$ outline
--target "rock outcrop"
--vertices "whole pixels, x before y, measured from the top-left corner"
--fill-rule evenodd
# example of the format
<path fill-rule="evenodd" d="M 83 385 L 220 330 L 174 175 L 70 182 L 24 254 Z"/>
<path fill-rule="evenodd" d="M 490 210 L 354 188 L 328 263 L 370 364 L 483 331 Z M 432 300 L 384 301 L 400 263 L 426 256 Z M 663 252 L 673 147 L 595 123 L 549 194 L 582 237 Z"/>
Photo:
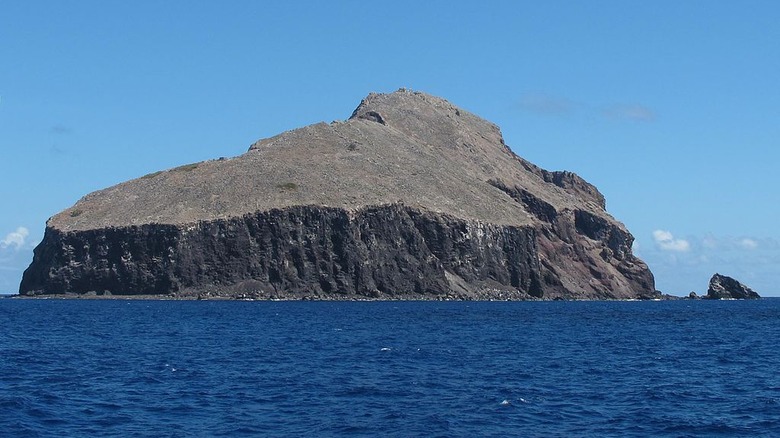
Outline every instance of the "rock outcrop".
<path fill-rule="evenodd" d="M 545 171 L 519 157 L 505 145 L 498 127 L 439 98 L 422 93 L 400 90 L 390 94 L 369 94 L 346 121 L 311 125 L 256 142 L 242 156 L 196 163 L 155 173 L 87 195 L 70 208 L 52 217 L 19 288 L 22 295 L 77 293 L 211 295 L 263 298 L 297 298 L 352 299 L 356 298 L 573 299 L 645 298 L 658 296 L 650 270 L 631 251 L 633 236 L 606 212 L 603 194 L 574 173 Z"/>
<path fill-rule="evenodd" d="M 715 273 L 710 280 L 707 294 L 704 298 L 711 299 L 756 299 L 760 298 L 760 295 L 748 287 L 733 278 Z"/>

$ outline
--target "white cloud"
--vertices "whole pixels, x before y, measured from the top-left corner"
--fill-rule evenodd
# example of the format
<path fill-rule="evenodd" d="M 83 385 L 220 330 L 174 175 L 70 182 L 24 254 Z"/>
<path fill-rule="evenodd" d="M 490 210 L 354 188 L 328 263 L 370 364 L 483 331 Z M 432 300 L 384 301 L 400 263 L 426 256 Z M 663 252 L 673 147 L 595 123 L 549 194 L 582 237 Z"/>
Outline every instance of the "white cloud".
<path fill-rule="evenodd" d="M 744 249 L 751 250 L 758 248 L 758 243 L 754 240 L 750 238 L 744 238 L 739 241 L 739 245 Z"/>
<path fill-rule="evenodd" d="M 29 236 L 29 230 L 24 227 L 18 227 L 16 231 L 7 234 L 4 239 L 0 241 L 0 247 L 2 248 L 15 247 L 17 250 L 24 246 L 26 238 Z"/>
<path fill-rule="evenodd" d="M 717 238 L 712 235 L 706 235 L 701 241 L 701 245 L 706 249 L 715 249 L 719 246 L 719 242 Z"/>
<path fill-rule="evenodd" d="M 658 247 L 663 250 L 679 252 L 686 252 L 690 250 L 690 244 L 687 240 L 681 239 L 675 239 L 671 232 L 664 230 L 655 230 L 653 233 L 653 239 Z"/>

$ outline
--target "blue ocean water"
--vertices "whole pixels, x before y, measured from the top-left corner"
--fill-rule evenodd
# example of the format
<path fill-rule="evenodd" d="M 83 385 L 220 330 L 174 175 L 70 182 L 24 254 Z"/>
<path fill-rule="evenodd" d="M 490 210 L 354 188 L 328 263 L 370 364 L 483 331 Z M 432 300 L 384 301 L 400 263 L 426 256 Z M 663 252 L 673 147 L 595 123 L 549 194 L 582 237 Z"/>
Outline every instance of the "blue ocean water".
<path fill-rule="evenodd" d="M 4 299 L 0 301 L 0 429 L 4 436 L 457 436 L 780 436 L 780 301 L 562 302 L 318 302 L 31 300 Z"/>

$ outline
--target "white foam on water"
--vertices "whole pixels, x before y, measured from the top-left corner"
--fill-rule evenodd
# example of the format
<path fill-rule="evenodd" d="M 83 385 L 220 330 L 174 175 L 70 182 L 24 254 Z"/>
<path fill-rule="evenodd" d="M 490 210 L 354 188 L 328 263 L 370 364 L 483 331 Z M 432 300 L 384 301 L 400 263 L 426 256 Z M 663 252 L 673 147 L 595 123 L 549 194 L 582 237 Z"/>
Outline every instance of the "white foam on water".
<path fill-rule="evenodd" d="M 391 351 L 392 349 L 388 347 L 384 347 L 379 350 L 384 352 L 387 351 Z"/>

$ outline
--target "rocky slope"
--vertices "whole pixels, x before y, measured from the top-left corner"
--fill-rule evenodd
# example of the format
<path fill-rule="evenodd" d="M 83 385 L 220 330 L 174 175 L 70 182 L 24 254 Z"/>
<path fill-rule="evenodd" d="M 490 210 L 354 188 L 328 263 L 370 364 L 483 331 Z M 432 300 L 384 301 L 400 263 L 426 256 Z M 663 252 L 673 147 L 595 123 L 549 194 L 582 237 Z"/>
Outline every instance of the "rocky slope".
<path fill-rule="evenodd" d="M 518 157 L 505 144 L 497 126 L 432 95 L 401 90 L 388 94 L 372 94 L 365 98 L 347 121 L 311 125 L 256 142 L 242 156 L 197 163 L 152 174 L 90 194 L 48 221 L 44 238 L 22 280 L 19 292 L 27 295 L 72 293 L 151 294 L 203 294 L 266 298 L 319 297 L 329 299 L 356 298 L 560 298 L 575 299 L 656 297 L 653 277 L 645 264 L 631 253 L 632 235 L 605 211 L 605 200 L 596 188 L 571 172 L 548 172 Z"/>

